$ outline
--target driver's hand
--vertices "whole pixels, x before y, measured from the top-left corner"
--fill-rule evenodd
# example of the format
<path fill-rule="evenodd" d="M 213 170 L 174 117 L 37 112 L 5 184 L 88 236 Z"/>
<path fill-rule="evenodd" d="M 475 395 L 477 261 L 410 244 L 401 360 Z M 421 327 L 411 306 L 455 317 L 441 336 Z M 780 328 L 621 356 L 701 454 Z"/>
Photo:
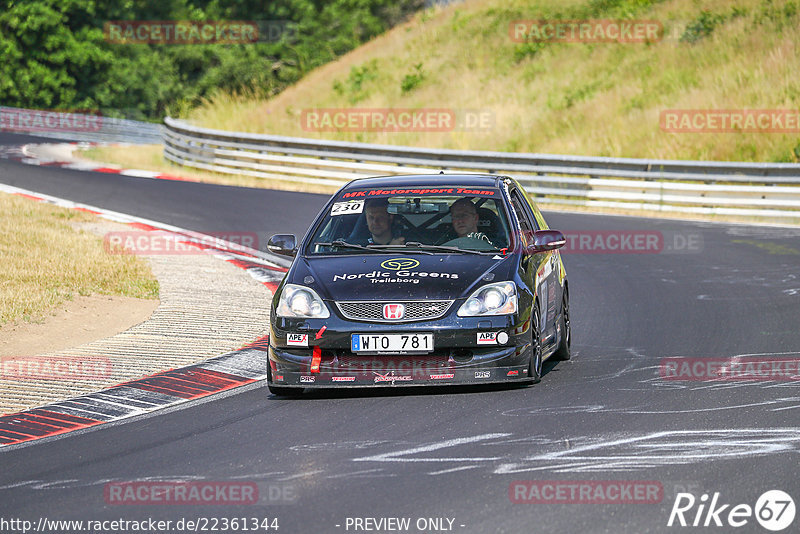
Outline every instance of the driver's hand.
<path fill-rule="evenodd" d="M 391 240 L 389 244 L 394 245 L 401 245 L 405 244 L 405 238 L 401 236 L 402 237 L 398 237 Z"/>

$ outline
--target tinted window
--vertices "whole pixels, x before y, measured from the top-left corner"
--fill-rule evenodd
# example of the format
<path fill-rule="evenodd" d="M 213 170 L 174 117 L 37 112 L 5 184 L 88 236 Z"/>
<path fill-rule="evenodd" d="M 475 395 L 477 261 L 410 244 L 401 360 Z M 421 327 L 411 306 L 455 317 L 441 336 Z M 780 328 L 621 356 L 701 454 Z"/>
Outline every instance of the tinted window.
<path fill-rule="evenodd" d="M 510 227 L 500 191 L 496 189 L 475 191 L 459 188 L 431 189 L 408 189 L 392 190 L 395 194 L 369 195 L 370 191 L 350 191 L 342 195 L 331 204 L 306 249 L 306 254 L 358 254 L 358 249 L 323 244 L 340 240 L 347 243 L 375 248 L 413 244 L 438 245 L 468 250 L 483 250 L 492 251 L 508 247 Z M 453 194 L 459 191 L 470 191 L 478 194 Z"/>

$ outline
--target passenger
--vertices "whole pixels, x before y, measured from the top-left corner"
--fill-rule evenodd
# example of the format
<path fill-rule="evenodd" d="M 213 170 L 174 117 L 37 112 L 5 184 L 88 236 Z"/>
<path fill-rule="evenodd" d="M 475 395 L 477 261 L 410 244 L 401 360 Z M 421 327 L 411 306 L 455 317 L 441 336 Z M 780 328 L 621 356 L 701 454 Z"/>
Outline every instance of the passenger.
<path fill-rule="evenodd" d="M 478 239 L 491 243 L 487 235 L 478 231 L 479 214 L 475 205 L 467 198 L 461 198 L 453 203 L 450 207 L 453 228 L 459 238 L 466 237 Z"/>
<path fill-rule="evenodd" d="M 365 211 L 367 225 L 370 232 L 371 236 L 368 240 L 368 244 L 380 244 L 401 245 L 405 243 L 405 238 L 397 234 L 396 230 L 393 225 L 394 215 L 388 213 L 388 199 L 382 198 L 366 200 Z"/>

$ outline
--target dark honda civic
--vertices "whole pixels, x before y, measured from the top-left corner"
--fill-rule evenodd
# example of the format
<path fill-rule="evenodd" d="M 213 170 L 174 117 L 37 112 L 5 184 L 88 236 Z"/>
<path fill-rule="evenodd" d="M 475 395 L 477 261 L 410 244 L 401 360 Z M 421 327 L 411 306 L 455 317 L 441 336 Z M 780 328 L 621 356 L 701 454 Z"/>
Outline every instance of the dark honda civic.
<path fill-rule="evenodd" d="M 304 388 L 473 384 L 504 382 L 533 383 L 540 381 L 544 359 L 570 359 L 570 321 L 567 277 L 558 249 L 566 243 L 562 233 L 549 229 L 538 208 L 513 178 L 490 175 L 448 175 L 438 174 L 355 179 L 336 193 L 322 210 L 299 245 L 294 235 L 274 235 L 267 246 L 272 252 L 295 257 L 272 302 L 268 384 L 271 392 L 278 395 L 300 394 Z"/>

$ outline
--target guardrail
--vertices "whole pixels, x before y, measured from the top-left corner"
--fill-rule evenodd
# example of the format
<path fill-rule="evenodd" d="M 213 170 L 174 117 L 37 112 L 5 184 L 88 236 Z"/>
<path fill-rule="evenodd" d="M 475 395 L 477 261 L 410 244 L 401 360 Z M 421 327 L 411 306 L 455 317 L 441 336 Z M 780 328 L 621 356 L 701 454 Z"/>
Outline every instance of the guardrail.
<path fill-rule="evenodd" d="M 163 133 L 164 157 L 177 164 L 223 173 L 244 175 L 303 183 L 339 186 L 357 177 L 446 171 L 492 173 L 512 176 L 521 182 L 538 203 L 561 204 L 689 213 L 800 219 L 800 164 L 772 163 L 738 163 L 636 159 L 433 149 L 321 140 L 214 130 L 195 126 L 185 121 L 166 117 Z"/>

